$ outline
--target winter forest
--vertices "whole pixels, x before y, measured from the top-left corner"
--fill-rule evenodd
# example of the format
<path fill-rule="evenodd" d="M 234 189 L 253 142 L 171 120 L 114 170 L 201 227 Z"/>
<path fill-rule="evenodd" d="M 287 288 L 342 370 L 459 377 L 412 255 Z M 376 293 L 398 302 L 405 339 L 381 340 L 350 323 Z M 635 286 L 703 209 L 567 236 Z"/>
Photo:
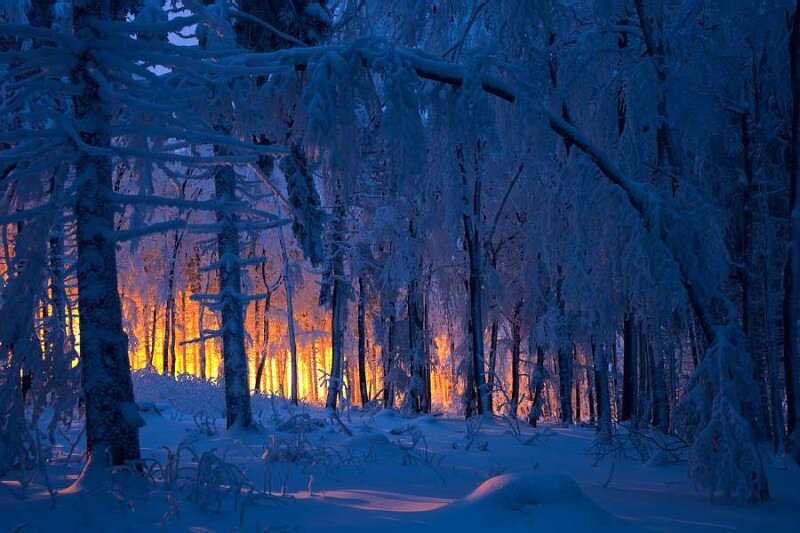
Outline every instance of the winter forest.
<path fill-rule="evenodd" d="M 800 517 L 800 2 L 775 0 L 0 0 L 0 527 L 10 531 L 354 531 L 462 530 L 628 531 L 797 530 Z"/>

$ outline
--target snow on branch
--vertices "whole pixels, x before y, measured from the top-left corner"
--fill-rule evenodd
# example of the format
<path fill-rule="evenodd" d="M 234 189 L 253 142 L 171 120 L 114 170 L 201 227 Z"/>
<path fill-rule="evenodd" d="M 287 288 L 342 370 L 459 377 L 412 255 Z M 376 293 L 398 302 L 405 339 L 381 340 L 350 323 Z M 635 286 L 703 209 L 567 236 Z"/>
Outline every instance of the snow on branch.
<path fill-rule="evenodd" d="M 191 209 L 203 211 L 215 211 L 221 208 L 222 202 L 216 201 L 208 201 L 188 200 L 146 195 L 128 195 L 117 193 L 108 193 L 104 196 L 110 201 L 124 205 L 146 205 L 164 207 L 170 207 L 182 209 Z M 240 202 L 224 202 L 234 208 L 245 207 L 244 203 Z"/>
<path fill-rule="evenodd" d="M 164 222 L 153 224 L 134 229 L 114 231 L 111 235 L 111 239 L 116 242 L 122 242 L 130 240 L 134 240 L 147 235 L 155 233 L 161 233 L 182 228 L 187 225 L 185 220 L 172 220 Z"/>
<path fill-rule="evenodd" d="M 74 52 L 80 49 L 79 41 L 70 35 L 50 29 L 24 24 L 5 24 L 0 24 L 0 36 L 13 37 L 24 39 L 31 39 L 40 41 L 57 43 L 58 45 Z"/>
<path fill-rule="evenodd" d="M 229 258 L 225 261 L 216 261 L 202 266 L 198 268 L 198 272 L 212 272 L 217 270 L 230 264 L 236 264 L 240 266 L 249 266 L 258 265 L 266 262 L 269 260 L 265 255 L 251 258 L 233 257 Z"/>
<path fill-rule="evenodd" d="M 277 228 L 283 226 L 290 224 L 292 222 L 290 219 L 283 218 L 270 221 L 263 220 L 261 221 L 240 221 L 236 224 L 236 228 L 240 231 L 257 231 Z"/>
<path fill-rule="evenodd" d="M 298 39 L 281 31 L 259 18 L 248 13 L 235 9 L 230 9 L 227 13 L 234 17 L 247 20 L 255 23 L 265 28 L 277 36 L 286 41 L 301 47 L 306 47 L 305 43 Z"/>
<path fill-rule="evenodd" d="M 12 224 L 32 219 L 55 212 L 64 208 L 60 203 L 50 201 L 38 206 L 32 207 L 6 215 L 0 215 L 0 225 Z"/>
<path fill-rule="evenodd" d="M 191 339 L 184 340 L 179 343 L 182 346 L 194 344 L 198 343 L 202 343 L 216 339 L 222 337 L 222 332 L 218 330 L 214 330 L 206 329 L 201 336 Z"/>

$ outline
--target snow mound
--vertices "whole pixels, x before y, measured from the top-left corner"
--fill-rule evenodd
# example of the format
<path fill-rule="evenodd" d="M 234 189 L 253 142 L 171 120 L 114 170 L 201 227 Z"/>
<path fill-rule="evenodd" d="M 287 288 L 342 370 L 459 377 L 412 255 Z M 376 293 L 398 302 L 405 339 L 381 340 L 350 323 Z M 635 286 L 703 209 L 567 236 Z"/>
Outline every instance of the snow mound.
<path fill-rule="evenodd" d="M 520 474 L 506 474 L 493 477 L 479 485 L 474 491 L 455 503 L 460 506 L 477 505 L 489 505 L 518 510 L 530 505 L 536 505 L 560 502 L 575 502 L 581 499 L 582 493 L 576 482 L 570 477 L 562 475 Z"/>
<path fill-rule="evenodd" d="M 451 527 L 454 523 L 473 530 L 486 528 L 496 529 L 501 528 L 505 531 L 557 531 L 561 533 L 567 531 L 635 531 L 636 529 L 601 508 L 584 495 L 575 481 L 568 476 L 525 473 L 513 473 L 493 477 L 484 482 L 469 494 L 437 512 L 432 524 Z"/>

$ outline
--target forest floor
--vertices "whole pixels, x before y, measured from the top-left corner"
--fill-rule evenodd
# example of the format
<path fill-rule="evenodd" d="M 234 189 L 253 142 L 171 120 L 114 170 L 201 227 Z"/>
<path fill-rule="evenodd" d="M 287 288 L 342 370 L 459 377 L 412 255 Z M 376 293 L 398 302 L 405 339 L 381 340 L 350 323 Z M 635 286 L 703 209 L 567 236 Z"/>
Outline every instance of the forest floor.
<path fill-rule="evenodd" d="M 144 476 L 119 469 L 111 476 L 70 488 L 81 472 L 81 427 L 76 425 L 59 437 L 62 443 L 47 451 L 53 456 L 47 471 L 52 494 L 43 475 L 5 478 L 0 496 L 0 529 L 14 531 L 380 531 L 408 530 L 471 531 L 496 529 L 551 531 L 642 530 L 665 531 L 797 531 L 800 523 L 800 469 L 778 458 L 766 466 L 773 498 L 767 503 L 746 508 L 712 501 L 688 480 L 686 465 L 672 463 L 673 453 L 654 448 L 648 461 L 634 458 L 650 439 L 642 435 L 641 445 L 599 458 L 592 450 L 595 434 L 592 427 L 518 426 L 500 418 L 469 423 L 459 419 L 429 416 L 407 417 L 390 410 L 369 414 L 354 409 L 344 412 L 338 420 L 315 406 L 292 407 L 282 400 L 254 396 L 253 409 L 261 429 L 226 431 L 221 417 L 222 395 L 218 387 L 192 379 L 173 380 L 138 372 L 133 381 L 146 424 L 141 431 Z"/>

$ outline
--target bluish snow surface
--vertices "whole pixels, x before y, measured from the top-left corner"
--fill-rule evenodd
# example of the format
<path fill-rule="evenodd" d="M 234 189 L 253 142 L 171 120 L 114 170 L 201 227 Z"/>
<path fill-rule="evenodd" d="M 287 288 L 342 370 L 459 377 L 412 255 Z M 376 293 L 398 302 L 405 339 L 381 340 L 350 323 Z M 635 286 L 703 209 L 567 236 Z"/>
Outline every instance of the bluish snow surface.
<path fill-rule="evenodd" d="M 60 492 L 51 498 L 40 475 L 23 492 L 19 478 L 6 478 L 0 497 L 0 524 L 3 530 L 22 531 L 414 531 L 476 530 L 535 531 L 795 531 L 800 521 L 800 470 L 777 459 L 767 465 L 773 500 L 753 508 L 713 503 L 687 479 L 686 466 L 618 459 L 611 473 L 611 461 L 587 453 L 596 435 L 591 427 L 562 428 L 546 425 L 537 430 L 521 424 L 521 434 L 501 419 L 468 424 L 461 420 L 434 416 L 408 417 L 388 410 L 370 414 L 349 410 L 341 414 L 341 424 L 314 406 L 291 407 L 283 400 L 254 396 L 254 417 L 263 428 L 259 431 L 224 431 L 223 397 L 217 386 L 194 379 L 178 381 L 139 372 L 134 379 L 140 412 L 146 423 L 140 434 L 147 473 L 140 477 L 120 469 L 104 482 L 66 491 L 81 472 L 82 442 L 66 462 L 70 446 L 66 439 L 50 452 L 55 459 L 48 471 L 52 486 Z M 71 439 L 79 437 L 81 430 L 78 425 L 65 434 Z"/>

